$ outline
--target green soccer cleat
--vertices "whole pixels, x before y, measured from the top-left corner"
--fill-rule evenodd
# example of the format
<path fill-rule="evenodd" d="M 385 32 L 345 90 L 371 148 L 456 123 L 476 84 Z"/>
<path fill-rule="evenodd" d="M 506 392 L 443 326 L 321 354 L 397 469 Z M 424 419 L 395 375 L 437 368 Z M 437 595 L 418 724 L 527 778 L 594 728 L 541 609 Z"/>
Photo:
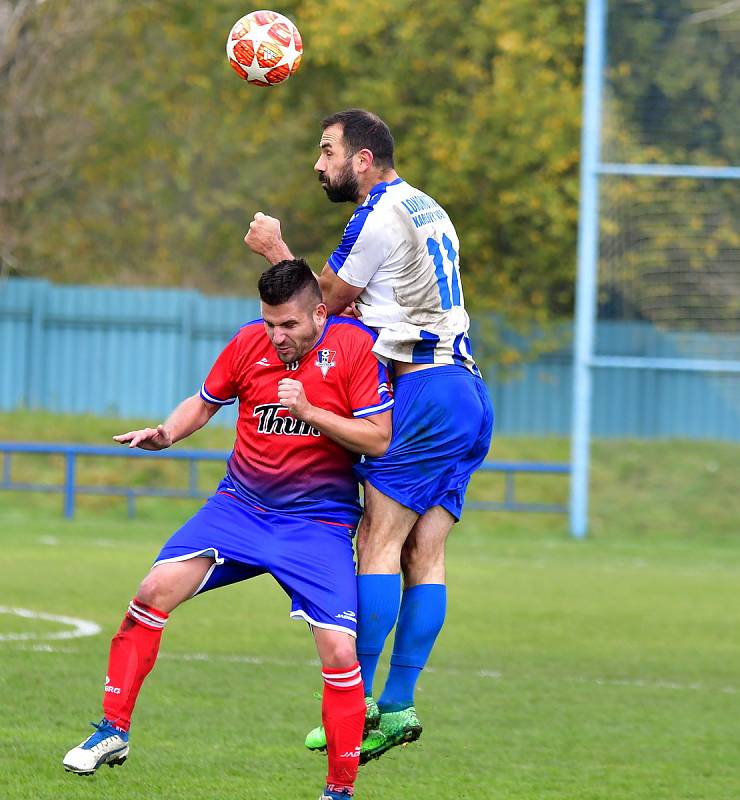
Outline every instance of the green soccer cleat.
<path fill-rule="evenodd" d="M 415 741 L 421 736 L 422 726 L 413 705 L 405 709 L 394 712 L 381 712 L 379 728 L 369 732 L 362 744 L 360 756 L 360 765 L 378 758 L 393 747 L 406 744 Z"/>
<path fill-rule="evenodd" d="M 377 729 L 380 723 L 380 711 L 375 700 L 370 696 L 365 696 L 366 712 L 366 716 L 363 734 L 363 740 L 372 729 Z M 318 726 L 308 733 L 305 740 L 305 747 L 310 750 L 315 751 L 325 751 L 327 746 L 325 731 L 323 726 Z"/>
<path fill-rule="evenodd" d="M 369 731 L 375 729 L 379 726 L 381 717 L 380 710 L 375 700 L 370 696 L 365 696 L 366 712 L 366 717 L 363 732 L 363 739 L 368 735 Z"/>
<path fill-rule="evenodd" d="M 310 731 L 307 735 L 304 743 L 306 748 L 312 751 L 326 751 L 327 745 L 325 732 L 323 726 L 318 726 Z"/>

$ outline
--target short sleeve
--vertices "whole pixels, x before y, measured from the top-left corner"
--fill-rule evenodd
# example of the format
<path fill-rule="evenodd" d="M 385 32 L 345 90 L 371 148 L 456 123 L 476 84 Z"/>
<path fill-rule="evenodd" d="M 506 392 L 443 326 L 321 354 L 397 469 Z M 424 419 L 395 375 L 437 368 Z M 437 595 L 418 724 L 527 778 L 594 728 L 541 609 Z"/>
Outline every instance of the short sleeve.
<path fill-rule="evenodd" d="M 238 348 L 238 333 L 232 339 L 217 358 L 201 388 L 200 393 L 201 398 L 209 403 L 220 405 L 232 405 L 238 397 L 238 384 L 235 369 L 236 356 Z"/>
<path fill-rule="evenodd" d="M 358 333 L 353 351 L 353 367 L 350 380 L 349 396 L 353 417 L 366 417 L 391 409 L 394 403 L 391 386 L 387 369 L 372 352 L 373 339 L 370 333 Z"/>
<path fill-rule="evenodd" d="M 383 228 L 380 216 L 373 206 L 360 206 L 353 215 L 345 228 L 341 242 L 328 259 L 328 264 L 338 277 L 354 287 L 365 288 L 374 275 L 387 259 L 392 249 L 392 242 L 387 229 Z"/>

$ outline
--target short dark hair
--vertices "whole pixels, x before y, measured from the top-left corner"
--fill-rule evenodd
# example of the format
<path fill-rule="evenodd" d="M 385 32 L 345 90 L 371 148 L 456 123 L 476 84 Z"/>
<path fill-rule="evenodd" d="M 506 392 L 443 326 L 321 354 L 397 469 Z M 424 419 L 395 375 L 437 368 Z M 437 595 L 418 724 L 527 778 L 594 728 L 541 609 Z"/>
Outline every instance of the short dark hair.
<path fill-rule="evenodd" d="M 303 258 L 280 261 L 271 267 L 262 274 L 258 282 L 258 288 L 260 299 L 267 305 L 276 306 L 287 302 L 307 288 L 315 298 L 318 304 L 322 301 L 321 291 L 316 277 L 307 263 Z"/>
<path fill-rule="evenodd" d="M 360 150 L 366 148 L 373 153 L 375 163 L 382 168 L 394 168 L 394 140 L 389 128 L 385 122 L 377 115 L 362 109 L 349 109 L 332 114 L 322 120 L 322 130 L 336 124 L 341 125 L 343 129 L 343 139 L 349 156 L 353 155 Z"/>

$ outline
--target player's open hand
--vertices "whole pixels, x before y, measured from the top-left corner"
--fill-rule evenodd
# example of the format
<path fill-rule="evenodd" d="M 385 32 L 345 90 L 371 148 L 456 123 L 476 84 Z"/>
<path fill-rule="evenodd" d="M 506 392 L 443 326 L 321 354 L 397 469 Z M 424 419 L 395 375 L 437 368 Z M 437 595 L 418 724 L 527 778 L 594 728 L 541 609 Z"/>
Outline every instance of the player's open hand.
<path fill-rule="evenodd" d="M 172 437 L 163 424 L 159 424 L 156 428 L 147 428 L 118 435 L 112 437 L 114 440 L 121 444 L 127 444 L 131 448 L 138 448 L 146 450 L 154 451 L 166 449 L 172 445 Z"/>
<path fill-rule="evenodd" d="M 282 243 L 282 239 L 280 221 L 261 212 L 257 212 L 249 226 L 249 230 L 244 239 L 248 247 L 254 252 L 267 258 Z"/>
<path fill-rule="evenodd" d="M 312 408 L 308 402 L 301 382 L 293 379 L 285 378 L 278 382 L 278 399 L 281 405 L 287 408 L 293 417 L 298 419 L 305 420 Z"/>

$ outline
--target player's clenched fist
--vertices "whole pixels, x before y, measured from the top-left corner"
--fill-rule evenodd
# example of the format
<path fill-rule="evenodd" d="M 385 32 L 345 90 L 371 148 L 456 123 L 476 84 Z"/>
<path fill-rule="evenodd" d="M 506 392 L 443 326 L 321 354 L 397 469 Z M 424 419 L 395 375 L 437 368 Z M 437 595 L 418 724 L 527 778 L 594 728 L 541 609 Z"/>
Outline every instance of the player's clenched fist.
<path fill-rule="evenodd" d="M 285 378 L 278 383 L 278 398 L 280 403 L 288 409 L 293 416 L 299 419 L 305 420 L 312 407 L 308 402 L 301 382 L 293 379 Z"/>
<path fill-rule="evenodd" d="M 279 220 L 273 217 L 268 216 L 261 212 L 257 212 L 249 226 L 249 230 L 244 239 L 245 243 L 253 252 L 266 257 L 274 249 L 276 245 L 282 242 L 281 229 Z"/>
<path fill-rule="evenodd" d="M 122 444 L 127 444 L 131 448 L 137 448 L 154 451 L 165 449 L 172 445 L 172 437 L 163 424 L 159 424 L 156 428 L 147 428 L 114 436 L 113 439 Z"/>

